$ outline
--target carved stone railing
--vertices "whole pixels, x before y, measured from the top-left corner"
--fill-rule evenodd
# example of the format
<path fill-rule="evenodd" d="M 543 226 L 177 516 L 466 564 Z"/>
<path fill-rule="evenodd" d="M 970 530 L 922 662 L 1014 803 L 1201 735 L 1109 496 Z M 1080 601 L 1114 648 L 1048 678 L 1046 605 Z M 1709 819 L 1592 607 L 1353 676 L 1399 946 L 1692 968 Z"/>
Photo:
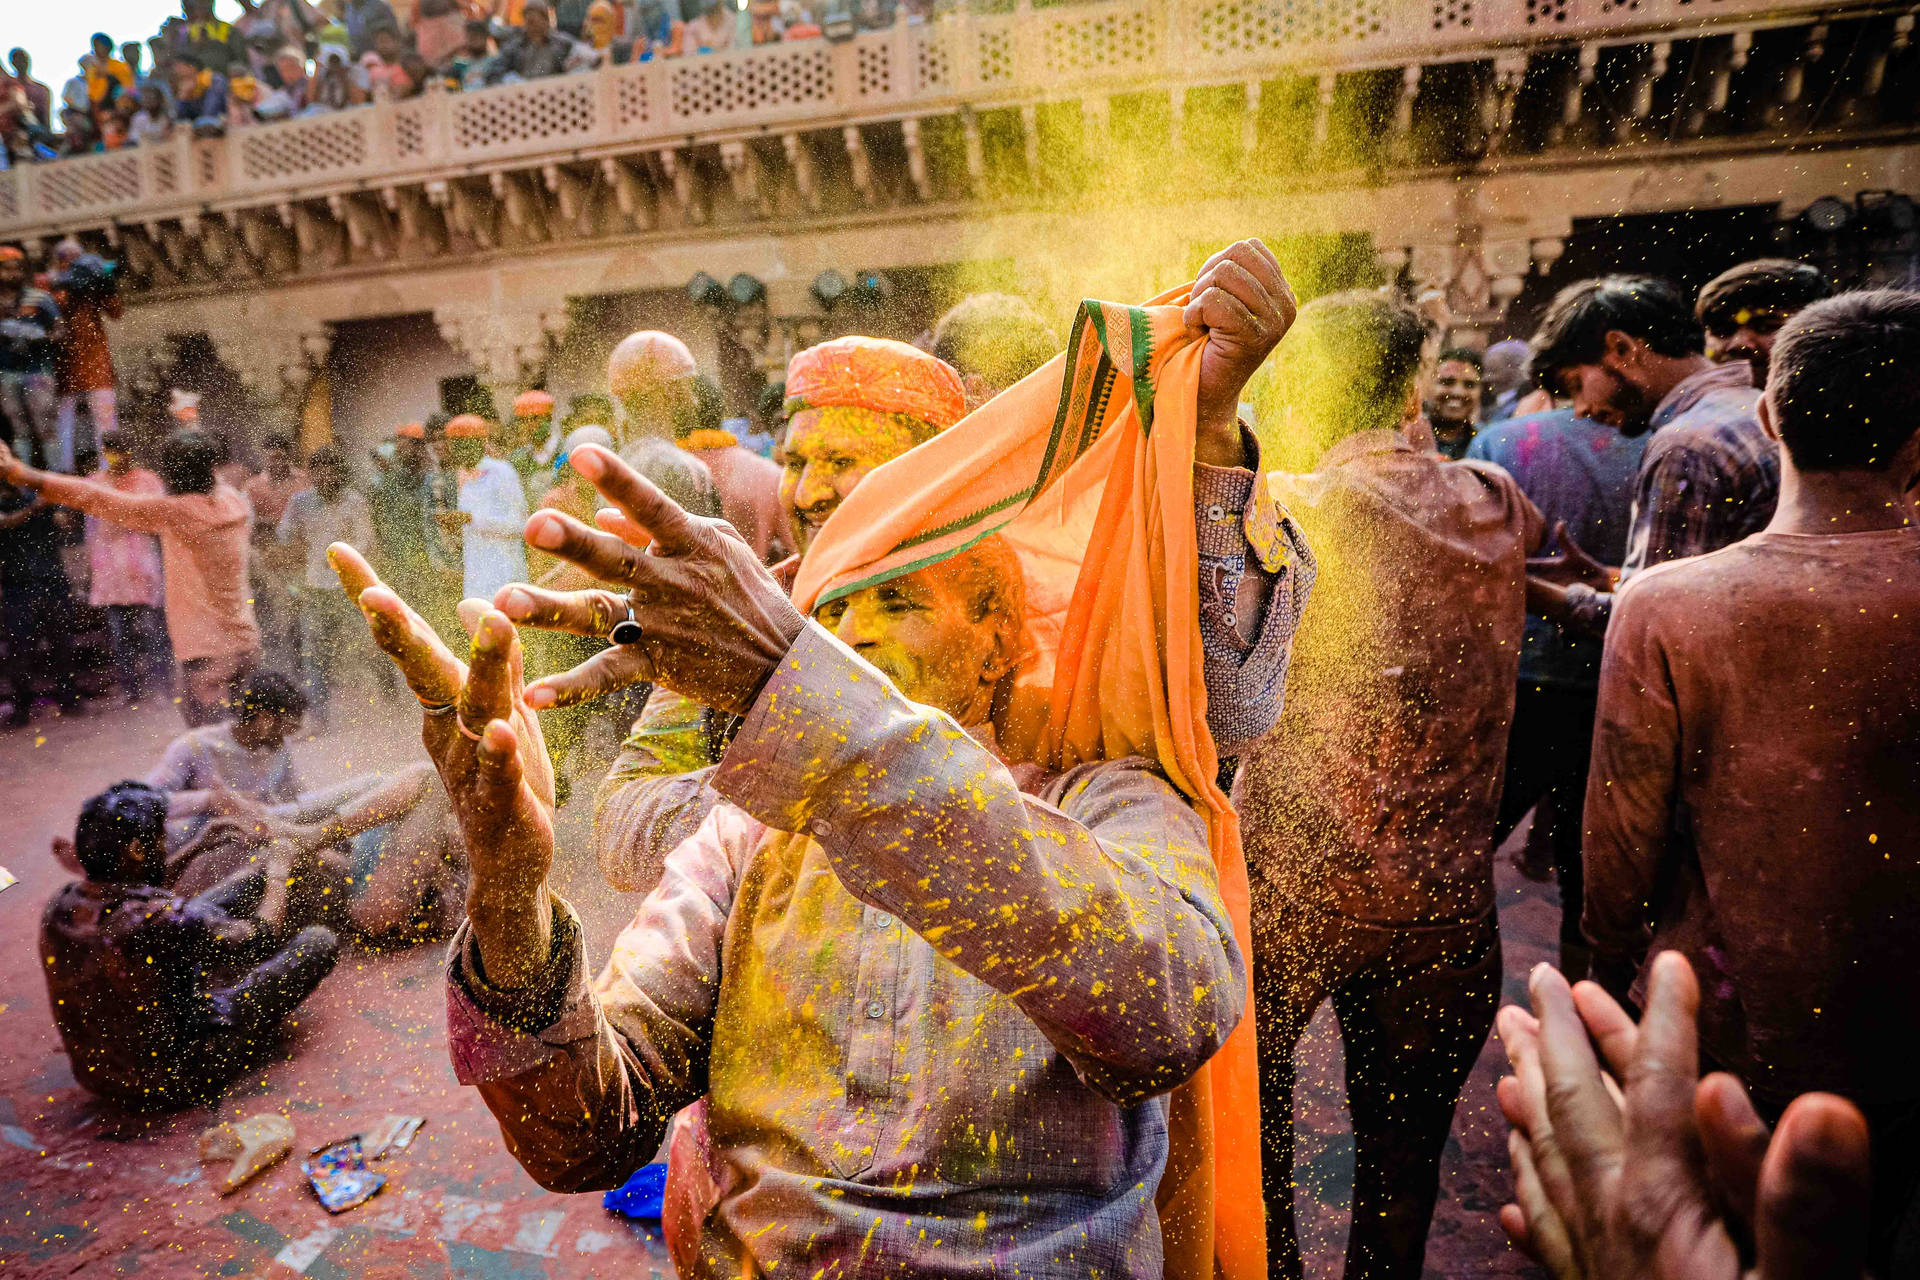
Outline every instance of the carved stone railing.
<path fill-rule="evenodd" d="M 1604 45 L 1765 27 L 1860 8 L 1833 0 L 1111 0 L 1034 9 L 1024 1 L 1011 14 L 951 14 L 929 24 L 901 24 L 842 43 L 812 40 L 616 67 L 468 93 L 443 93 L 196 138 L 181 129 L 160 145 L 0 171 L 0 239 L 37 239 L 69 230 L 124 225 L 497 170 L 539 159 L 589 158 L 797 127 L 824 127 L 1092 93 L 1229 82 L 1293 71 L 1313 73 L 1489 58 L 1546 44 Z"/>

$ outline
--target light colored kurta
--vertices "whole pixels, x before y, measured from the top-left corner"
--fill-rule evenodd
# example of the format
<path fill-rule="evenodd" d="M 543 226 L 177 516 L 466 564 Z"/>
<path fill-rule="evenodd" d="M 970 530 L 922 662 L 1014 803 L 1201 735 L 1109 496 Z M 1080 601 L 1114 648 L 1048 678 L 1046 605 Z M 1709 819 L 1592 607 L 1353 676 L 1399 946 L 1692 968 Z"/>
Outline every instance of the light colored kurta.
<path fill-rule="evenodd" d="M 810 624 L 762 692 L 711 781 L 724 800 L 678 849 L 597 981 L 589 983 L 576 922 L 561 902 L 558 942 L 545 976 L 523 994 L 489 990 L 466 931 L 455 939 L 449 994 L 451 1050 L 459 1078 L 480 1087 L 517 1157 L 545 1186 L 571 1190 L 616 1185 L 652 1156 L 673 1113 L 705 1094 L 714 1196 L 688 1269 L 704 1275 L 1159 1277 L 1162 1257 L 1154 1200 L 1168 1145 L 1165 1095 L 1217 1050 L 1242 1015 L 1247 977 L 1219 893 L 1203 819 L 1142 759 L 1086 766 L 1050 779 L 1022 767 L 1027 785 L 945 715 L 913 702 L 825 631 Z"/>
<path fill-rule="evenodd" d="M 499 588 L 509 583 L 529 581 L 523 534 L 529 512 L 519 477 L 510 464 L 498 458 L 484 457 L 472 477 L 459 485 L 458 509 L 474 517 L 463 531 L 464 595 L 489 601 Z"/>

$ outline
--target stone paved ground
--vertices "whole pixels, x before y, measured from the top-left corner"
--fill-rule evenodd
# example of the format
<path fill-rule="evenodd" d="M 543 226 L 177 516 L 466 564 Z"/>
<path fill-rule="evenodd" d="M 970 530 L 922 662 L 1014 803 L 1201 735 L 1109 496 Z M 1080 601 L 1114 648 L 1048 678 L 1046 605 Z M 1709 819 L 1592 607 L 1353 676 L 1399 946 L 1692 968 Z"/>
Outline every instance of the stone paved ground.
<path fill-rule="evenodd" d="M 439 949 L 429 946 L 377 956 L 351 951 L 301 1015 L 283 1057 L 243 1080 L 218 1106 L 157 1118 L 131 1117 L 96 1102 L 76 1086 L 50 1020 L 35 950 L 39 909 L 64 878 L 46 853 L 51 835 L 69 832 L 80 801 L 114 780 L 143 773 L 178 726 L 171 706 L 56 719 L 47 711 L 31 730 L 0 733 L 0 770 L 11 811 L 0 825 L 0 860 L 21 882 L 0 895 L 0 1277 L 194 1276 L 494 1280 L 671 1274 L 663 1252 L 642 1230 L 604 1212 L 597 1196 L 557 1196 L 538 1189 L 507 1156 L 485 1107 L 453 1081 L 443 1048 Z M 218 1197 L 194 1155 L 197 1132 L 214 1122 L 267 1110 L 292 1117 L 300 1150 L 372 1125 L 390 1111 L 430 1117 L 411 1151 L 382 1164 L 391 1182 L 373 1201 L 337 1218 L 324 1213 L 289 1160 L 227 1198 Z M 1498 1046 L 1488 1046 L 1457 1117 L 1427 1266 L 1433 1276 L 1533 1274 L 1506 1246 L 1492 1215 L 1506 1189 L 1504 1130 L 1493 1101 Z M 1316 1278 L 1338 1275 L 1351 1147 L 1343 1123 L 1337 1037 L 1325 1015 L 1304 1047 L 1301 1130 L 1302 1227 Z M 416 755 L 410 704 L 383 703 L 348 715 L 349 729 L 298 744 L 297 753 L 310 779 Z M 590 945 L 602 951 L 632 905 L 599 884 L 586 849 L 585 789 L 562 815 L 563 855 L 556 875 L 587 921 Z M 1510 997 L 1554 930 L 1551 891 L 1503 874 L 1502 914 Z"/>

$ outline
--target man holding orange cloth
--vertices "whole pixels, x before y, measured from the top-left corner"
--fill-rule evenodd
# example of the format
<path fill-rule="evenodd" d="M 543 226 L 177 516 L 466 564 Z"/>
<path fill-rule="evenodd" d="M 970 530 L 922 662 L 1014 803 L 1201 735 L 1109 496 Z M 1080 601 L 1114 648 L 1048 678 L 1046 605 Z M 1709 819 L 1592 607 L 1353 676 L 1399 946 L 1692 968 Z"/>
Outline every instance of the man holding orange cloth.
<path fill-rule="evenodd" d="M 502 611 L 481 621 L 467 670 L 343 547 L 340 574 L 427 709 L 425 738 L 457 807 L 474 861 L 469 930 L 456 940 L 448 999 L 456 1071 L 483 1091 L 516 1155 L 545 1186 L 613 1186 L 652 1155 L 673 1112 L 705 1095 L 703 1168 L 676 1160 L 674 1181 L 710 1180 L 714 1194 L 672 1240 L 681 1274 L 950 1275 L 1249 1277 L 1264 1274 L 1251 1027 L 1244 1025 L 1247 884 L 1208 721 L 1192 484 L 1198 421 L 1226 407 L 1292 317 L 1284 284 L 1233 268 L 1164 306 L 1084 308 L 1068 353 L 954 432 L 896 460 L 820 531 L 790 600 L 737 536 L 683 512 L 604 450 L 585 448 L 572 460 L 621 513 L 596 531 L 558 514 L 530 521 L 529 540 L 626 589 L 641 633 L 625 635 L 646 677 L 744 720 L 712 780 L 724 801 L 668 859 L 663 879 L 590 984 L 576 918 L 545 884 L 554 848 L 544 758 L 529 710 L 553 704 L 556 679 L 518 690 L 516 634 Z M 599 603 L 514 587 L 499 595 L 508 612 L 598 610 Z"/>

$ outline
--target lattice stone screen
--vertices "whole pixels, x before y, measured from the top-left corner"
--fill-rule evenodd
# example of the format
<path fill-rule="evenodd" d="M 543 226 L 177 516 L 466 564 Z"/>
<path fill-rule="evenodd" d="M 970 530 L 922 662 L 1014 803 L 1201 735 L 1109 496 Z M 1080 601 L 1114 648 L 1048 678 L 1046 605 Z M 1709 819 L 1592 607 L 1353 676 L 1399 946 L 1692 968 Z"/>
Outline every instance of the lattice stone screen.
<path fill-rule="evenodd" d="M 1407 0 L 1224 0 L 1216 4 L 1200 4 L 1195 25 L 1201 55 L 1228 60 L 1329 45 L 1364 43 L 1389 34 L 1389 18 L 1395 6 Z"/>
<path fill-rule="evenodd" d="M 1049 77 L 1071 78 L 1100 73 L 1120 73 L 1157 64 L 1162 56 L 1159 24 L 1151 12 L 1137 8 L 1103 12 L 1081 13 L 1049 11 L 1043 30 L 1044 66 Z"/>
<path fill-rule="evenodd" d="M 17 218 L 21 215 L 19 183 L 18 175 L 11 171 L 0 172 L 0 218 L 9 219 Z"/>
<path fill-rule="evenodd" d="M 672 112 L 676 118 L 691 122 L 791 108 L 833 104 L 836 96 L 830 47 L 816 43 L 771 52 L 767 47 L 742 55 L 711 55 L 682 59 L 671 65 L 669 73 Z"/>
<path fill-rule="evenodd" d="M 450 97 L 453 110 L 452 145 L 455 153 L 537 150 L 556 142 L 589 136 L 596 130 L 595 87 L 591 76 L 573 75 L 537 81 L 491 92 Z"/>
<path fill-rule="evenodd" d="M 340 112 L 282 123 L 259 125 L 234 132 L 239 148 L 239 181 L 250 184 L 300 178 L 364 166 L 369 158 L 369 129 L 373 112 Z"/>
<path fill-rule="evenodd" d="M 923 25 L 913 29 L 915 84 L 915 93 L 939 93 L 952 89 L 952 60 L 946 40 L 937 28 Z"/>
<path fill-rule="evenodd" d="M 41 214 L 57 216 L 104 206 L 120 206 L 137 202 L 142 193 L 139 159 L 136 151 L 117 154 L 79 157 L 67 162 L 46 165 L 36 171 L 36 186 Z"/>
<path fill-rule="evenodd" d="M 614 73 L 620 76 L 616 87 L 615 100 L 616 126 L 625 134 L 657 125 L 651 69 L 647 63 L 636 67 Z"/>
<path fill-rule="evenodd" d="M 979 29 L 977 40 L 978 65 L 977 72 L 979 84 L 997 86 L 1011 82 L 1015 74 L 1014 45 L 1014 29 L 1009 25 L 1002 24 L 995 27 Z"/>

